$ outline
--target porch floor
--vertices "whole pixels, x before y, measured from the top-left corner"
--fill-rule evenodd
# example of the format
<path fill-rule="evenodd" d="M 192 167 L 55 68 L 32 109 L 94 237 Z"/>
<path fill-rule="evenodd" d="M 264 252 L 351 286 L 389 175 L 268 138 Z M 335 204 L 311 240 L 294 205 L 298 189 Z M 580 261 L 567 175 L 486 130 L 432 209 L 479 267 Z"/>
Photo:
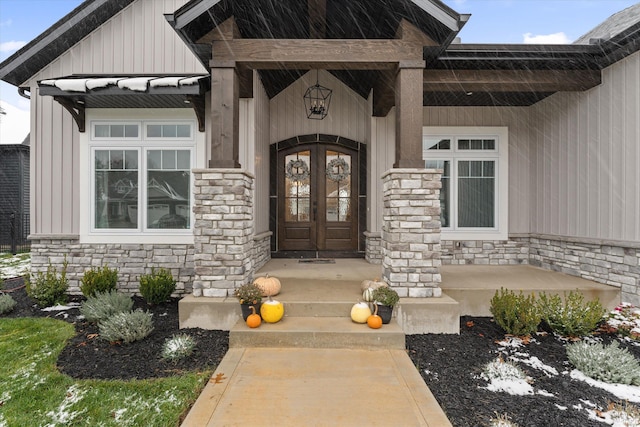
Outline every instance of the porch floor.
<path fill-rule="evenodd" d="M 587 299 L 598 298 L 607 309 L 613 309 L 620 301 L 620 289 L 581 278 L 528 265 L 511 266 L 493 265 L 443 265 L 441 269 L 442 279 L 441 287 L 444 295 L 458 302 L 460 306 L 460 315 L 481 316 L 490 316 L 489 305 L 491 299 L 497 290 L 503 288 L 526 293 L 567 293 L 572 290 L 580 290 Z M 360 297 L 360 281 L 367 279 L 373 279 L 382 276 L 382 266 L 368 263 L 365 259 L 335 259 L 333 263 L 322 263 L 300 262 L 296 259 L 271 259 L 256 275 L 268 274 L 277 277 L 283 281 L 283 293 L 280 299 L 287 302 L 306 301 L 335 301 L 356 302 Z"/>

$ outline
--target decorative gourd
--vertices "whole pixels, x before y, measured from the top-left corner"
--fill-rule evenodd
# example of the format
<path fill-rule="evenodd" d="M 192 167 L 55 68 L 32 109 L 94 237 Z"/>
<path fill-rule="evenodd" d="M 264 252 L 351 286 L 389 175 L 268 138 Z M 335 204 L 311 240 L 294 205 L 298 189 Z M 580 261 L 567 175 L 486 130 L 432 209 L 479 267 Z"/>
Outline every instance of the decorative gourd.
<path fill-rule="evenodd" d="M 247 317 L 246 324 L 251 328 L 256 328 L 260 326 L 261 324 L 261 319 L 260 315 L 257 314 L 254 306 L 250 306 L 251 311 L 252 309 L 252 314 L 251 314 Z"/>
<path fill-rule="evenodd" d="M 380 278 L 377 278 L 373 280 L 364 280 L 361 284 L 361 290 L 364 291 L 369 288 L 371 288 L 374 290 L 380 287 L 388 286 L 385 282 L 380 280 Z"/>
<path fill-rule="evenodd" d="M 375 305 L 375 307 L 374 314 L 373 314 L 367 318 L 367 324 L 370 328 L 374 329 L 378 329 L 382 327 L 382 318 L 377 314 L 378 312 L 378 305 Z"/>
<path fill-rule="evenodd" d="M 362 297 L 364 301 L 368 302 L 372 302 L 373 300 L 373 295 L 374 289 L 372 288 L 368 288 L 364 290 Z"/>
<path fill-rule="evenodd" d="M 269 297 L 267 301 L 263 303 L 260 310 L 262 318 L 265 322 L 270 323 L 276 323 L 281 320 L 284 315 L 284 307 L 282 303 Z"/>
<path fill-rule="evenodd" d="M 277 278 L 269 276 L 268 274 L 263 277 L 259 277 L 254 280 L 254 284 L 259 287 L 262 291 L 262 296 L 275 296 L 280 292 L 281 288 L 281 282 Z"/>
<path fill-rule="evenodd" d="M 360 302 L 353 305 L 350 315 L 353 322 L 362 324 L 366 323 L 369 316 L 371 316 L 371 310 L 368 304 L 364 302 Z"/>

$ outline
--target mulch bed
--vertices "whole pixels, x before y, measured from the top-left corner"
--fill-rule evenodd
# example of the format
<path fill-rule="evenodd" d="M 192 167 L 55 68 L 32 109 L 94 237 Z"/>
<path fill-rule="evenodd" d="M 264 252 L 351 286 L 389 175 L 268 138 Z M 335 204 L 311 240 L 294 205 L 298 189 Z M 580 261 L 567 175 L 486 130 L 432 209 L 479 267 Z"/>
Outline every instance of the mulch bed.
<path fill-rule="evenodd" d="M 504 333 L 490 318 L 461 318 L 461 335 L 413 335 L 406 338 L 408 354 L 455 427 L 475 427 L 489 425 L 489 420 L 501 414 L 508 414 L 511 420 L 521 426 L 571 426 L 580 427 L 601 426 L 606 425 L 590 418 L 585 408 L 591 403 L 605 410 L 610 402 L 620 403 L 619 399 L 605 391 L 570 378 L 567 373 L 572 369 L 567 360 L 563 341 L 551 334 L 536 336 L 531 343 L 521 348 L 500 351 L 498 341 L 504 339 Z M 111 344 L 97 337 L 97 327 L 77 317 L 79 309 L 66 310 L 66 317 L 60 313 L 43 311 L 27 296 L 21 279 L 6 280 L 2 288 L 9 291 L 18 304 L 14 311 L 1 317 L 54 317 L 74 324 L 77 332 L 59 356 L 58 366 L 61 371 L 75 378 L 118 379 L 140 379 L 170 376 L 188 370 L 214 369 L 228 350 L 228 332 L 178 328 L 178 301 L 174 300 L 157 306 L 149 306 L 140 298 L 134 298 L 135 307 L 152 312 L 155 329 L 149 337 L 141 341 L 126 345 Z M 539 370 L 518 363 L 532 379 L 536 391 L 543 390 L 555 396 L 551 397 L 544 395 L 515 396 L 486 390 L 486 381 L 479 378 L 483 365 L 501 355 L 505 358 L 518 352 L 537 357 L 546 364 L 565 374 L 549 377 Z M 177 362 L 163 361 L 160 356 L 165 339 L 182 332 L 196 337 L 197 347 L 191 356 Z M 640 358 L 640 347 L 624 344 L 638 358 Z M 602 338 L 606 342 L 616 338 L 603 334 Z M 71 301 L 82 301 L 77 297 L 71 297 Z"/>
<path fill-rule="evenodd" d="M 72 377 L 82 379 L 146 379 L 176 375 L 186 371 L 214 369 L 220 362 L 228 349 L 228 331 L 193 329 L 179 329 L 178 300 L 174 299 L 168 302 L 150 307 L 141 297 L 134 297 L 134 309 L 140 308 L 153 314 L 154 329 L 150 335 L 143 340 L 127 344 L 113 344 L 99 338 L 97 326 L 79 318 L 79 310 L 75 308 L 62 312 L 46 312 L 41 310 L 32 299 L 27 296 L 21 279 L 5 280 L 4 291 L 14 289 L 9 293 L 17 303 L 15 310 L 1 317 L 50 317 L 66 321 L 75 325 L 76 335 L 70 339 L 58 358 L 58 367 L 60 371 Z M 197 343 L 193 353 L 188 357 L 175 361 L 169 361 L 161 359 L 162 347 L 167 339 L 178 333 L 185 333 L 194 337 Z M 69 302 L 81 302 L 83 298 L 71 296 Z"/>

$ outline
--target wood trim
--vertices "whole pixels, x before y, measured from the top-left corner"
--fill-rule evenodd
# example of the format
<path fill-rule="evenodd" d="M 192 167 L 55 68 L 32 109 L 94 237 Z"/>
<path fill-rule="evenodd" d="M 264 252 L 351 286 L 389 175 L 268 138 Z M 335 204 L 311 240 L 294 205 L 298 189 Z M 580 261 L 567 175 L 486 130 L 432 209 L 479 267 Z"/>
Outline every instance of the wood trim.
<path fill-rule="evenodd" d="M 396 79 L 395 101 L 396 105 L 396 156 L 394 168 L 413 168 L 424 169 L 424 163 L 422 159 L 422 110 L 423 98 L 422 84 L 420 80 L 423 70 L 419 68 L 404 68 L 399 70 Z"/>
<path fill-rule="evenodd" d="M 396 34 L 396 39 L 401 39 L 413 43 L 419 44 L 423 46 L 439 46 L 439 44 L 434 41 L 428 36 L 414 25 L 408 21 L 404 18 L 402 18 L 399 24 Z"/>
<path fill-rule="evenodd" d="M 251 68 L 258 69 L 313 69 L 317 68 L 328 69 L 395 69 L 400 61 L 418 61 L 423 60 L 422 44 L 400 40 L 345 40 L 341 39 L 323 40 L 273 39 L 235 39 L 224 41 L 213 41 L 213 61 L 235 61 Z"/>
<path fill-rule="evenodd" d="M 239 168 L 239 79 L 234 68 L 221 68 L 211 67 L 211 134 L 210 138 L 211 156 L 209 163 L 209 168 Z"/>
<path fill-rule="evenodd" d="M 545 92 L 568 91 L 584 91 L 602 83 L 601 72 L 597 70 L 424 70 L 423 77 L 423 88 L 425 92 L 459 91 L 496 92 Z"/>
<path fill-rule="evenodd" d="M 327 9 L 326 0 L 308 0 L 309 26 L 309 35 L 311 39 L 324 39 L 326 35 L 326 13 Z"/>

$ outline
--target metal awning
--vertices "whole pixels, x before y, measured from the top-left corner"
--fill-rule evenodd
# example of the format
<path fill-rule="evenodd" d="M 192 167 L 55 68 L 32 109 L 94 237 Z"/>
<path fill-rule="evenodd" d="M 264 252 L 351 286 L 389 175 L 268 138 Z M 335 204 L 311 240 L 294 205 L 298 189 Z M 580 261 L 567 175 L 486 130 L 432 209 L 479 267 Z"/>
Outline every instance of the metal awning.
<path fill-rule="evenodd" d="M 205 93 L 210 90 L 210 75 L 138 75 L 134 76 L 108 75 L 74 75 L 38 81 L 39 94 L 43 96 L 51 96 L 71 113 L 81 132 L 85 131 L 85 108 L 193 108 L 197 117 L 200 132 L 204 132 L 205 126 Z"/>

